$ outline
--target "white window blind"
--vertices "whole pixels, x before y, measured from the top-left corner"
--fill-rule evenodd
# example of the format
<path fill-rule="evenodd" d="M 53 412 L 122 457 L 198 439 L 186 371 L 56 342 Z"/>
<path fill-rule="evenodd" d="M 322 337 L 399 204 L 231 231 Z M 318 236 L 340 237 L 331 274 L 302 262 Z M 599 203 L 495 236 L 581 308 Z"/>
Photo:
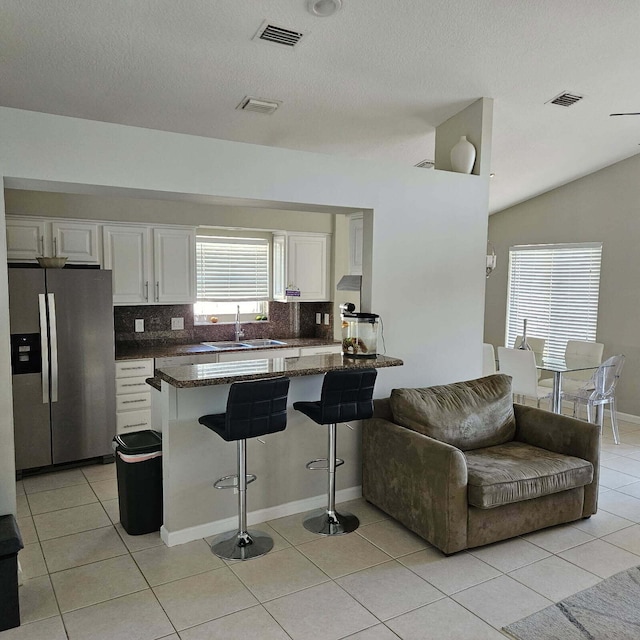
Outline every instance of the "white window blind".
<path fill-rule="evenodd" d="M 544 356 L 551 359 L 564 357 L 567 339 L 595 341 L 596 336 L 602 244 L 598 243 L 580 244 L 529 245 L 511 247 L 509 255 L 509 272 L 505 345 L 512 347 L 517 336 L 522 335 L 524 320 L 527 319 L 527 335 L 546 339 Z"/>
<path fill-rule="evenodd" d="M 196 243 L 197 301 L 214 301 L 267 300 L 269 296 L 269 244 L 267 240 L 254 238 L 198 237 Z"/>

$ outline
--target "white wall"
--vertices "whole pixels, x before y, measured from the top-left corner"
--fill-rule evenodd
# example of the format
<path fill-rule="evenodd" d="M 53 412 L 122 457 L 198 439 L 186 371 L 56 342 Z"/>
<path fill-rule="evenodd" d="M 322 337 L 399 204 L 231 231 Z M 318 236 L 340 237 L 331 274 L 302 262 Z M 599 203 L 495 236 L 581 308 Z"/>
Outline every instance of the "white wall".
<path fill-rule="evenodd" d="M 487 220 L 488 181 L 485 177 L 424 170 L 392 164 L 285 150 L 89 121 L 11 109 L 0 108 L 0 171 L 8 188 L 53 190 L 55 183 L 65 183 L 64 191 L 73 191 L 72 186 L 95 185 L 102 194 L 112 189 L 135 189 L 137 194 L 163 199 L 163 193 L 247 199 L 282 209 L 343 207 L 374 210 L 371 278 L 364 286 L 370 289 L 370 308 L 383 317 L 387 354 L 402 358 L 406 366 L 380 370 L 376 395 L 386 396 L 394 386 L 421 386 L 464 379 L 480 374 L 485 282 L 484 273 Z M 13 510 L 13 457 L 10 412 L 0 414 L 0 512 Z M 3 270 L 0 292 L 0 338 L 3 376 L 9 376 L 6 276 Z M 10 387 L 5 384 L 0 389 L 0 407 L 10 406 Z M 5 244 L 0 245 L 0 266 L 4 271 Z M 4 210 L 0 211 L 0 227 L 4 225 Z"/>
<path fill-rule="evenodd" d="M 640 243 L 640 154 L 494 215 L 489 218 L 489 238 L 496 248 L 498 266 L 487 282 L 485 322 L 485 340 L 495 345 L 504 344 L 507 296 L 508 252 L 510 245 L 525 244 L 603 242 L 597 336 L 597 340 L 605 345 L 604 357 L 620 353 L 626 354 L 626 361 L 617 392 L 617 410 L 640 417 L 640 336 L 637 319 L 640 314 L 640 288 L 638 248 Z"/>

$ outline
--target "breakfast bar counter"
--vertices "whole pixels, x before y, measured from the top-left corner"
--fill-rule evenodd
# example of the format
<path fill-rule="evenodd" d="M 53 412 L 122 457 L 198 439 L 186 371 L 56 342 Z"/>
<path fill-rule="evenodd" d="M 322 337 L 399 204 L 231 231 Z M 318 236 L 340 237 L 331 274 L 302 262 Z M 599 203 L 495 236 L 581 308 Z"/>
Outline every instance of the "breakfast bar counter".
<path fill-rule="evenodd" d="M 357 359 L 332 354 L 160 368 L 148 382 L 154 389 L 152 402 L 158 404 L 163 440 L 163 471 L 164 513 L 161 534 L 165 543 L 171 546 L 233 529 L 237 520 L 237 496 L 233 490 L 215 490 L 212 483 L 219 477 L 235 473 L 236 461 L 236 443 L 223 441 L 198 422 L 199 416 L 224 412 L 231 383 L 285 375 L 290 378 L 287 424 L 286 430 L 247 441 L 248 472 L 258 475 L 258 481 L 251 484 L 247 496 L 249 525 L 321 507 L 326 501 L 326 476 L 308 471 L 304 466 L 308 460 L 322 456 L 326 449 L 326 431 L 293 409 L 293 402 L 319 400 L 324 373 L 328 371 L 368 368 L 380 369 L 379 378 L 387 368 L 403 365 L 402 360 L 385 356 Z M 361 497 L 361 449 L 360 424 L 356 422 L 349 425 L 338 425 L 340 456 L 346 460 L 337 475 L 337 501 L 344 501 Z"/>

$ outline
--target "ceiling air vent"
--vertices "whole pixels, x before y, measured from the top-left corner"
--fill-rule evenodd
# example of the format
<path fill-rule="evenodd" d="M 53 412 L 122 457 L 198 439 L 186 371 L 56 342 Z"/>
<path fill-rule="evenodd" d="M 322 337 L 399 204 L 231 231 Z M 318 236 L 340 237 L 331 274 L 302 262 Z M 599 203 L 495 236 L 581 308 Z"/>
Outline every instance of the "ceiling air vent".
<path fill-rule="evenodd" d="M 250 111 L 270 115 L 274 113 L 281 104 L 281 101 L 273 101 L 245 96 L 236 108 L 239 110 Z"/>
<path fill-rule="evenodd" d="M 255 40 L 261 40 L 273 44 L 281 45 L 290 48 L 294 48 L 300 41 L 305 33 L 297 31 L 280 26 L 272 24 L 267 21 L 264 21 L 253 38 Z"/>
<path fill-rule="evenodd" d="M 415 167 L 422 168 L 430 169 L 434 167 L 435 163 L 433 160 L 423 160 L 416 164 Z"/>
<path fill-rule="evenodd" d="M 548 103 L 558 105 L 558 106 L 569 107 L 573 105 L 577 102 L 583 99 L 584 96 L 582 96 L 572 93 L 567 92 L 563 92 L 548 102 Z"/>

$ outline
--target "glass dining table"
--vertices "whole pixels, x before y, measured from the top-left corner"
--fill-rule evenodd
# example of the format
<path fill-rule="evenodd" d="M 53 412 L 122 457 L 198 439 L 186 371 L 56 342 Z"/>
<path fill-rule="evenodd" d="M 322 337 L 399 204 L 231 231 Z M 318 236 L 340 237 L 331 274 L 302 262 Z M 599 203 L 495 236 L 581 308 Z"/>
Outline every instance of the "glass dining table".
<path fill-rule="evenodd" d="M 598 368 L 599 364 L 594 364 L 593 361 L 582 361 L 578 359 L 567 361 L 563 358 L 557 358 L 553 359 L 543 358 L 535 367 L 540 371 L 549 372 L 553 374 L 553 382 L 551 398 L 551 411 L 555 413 L 562 413 L 562 380 L 563 374 L 571 372 L 590 371 L 594 371 Z"/>

